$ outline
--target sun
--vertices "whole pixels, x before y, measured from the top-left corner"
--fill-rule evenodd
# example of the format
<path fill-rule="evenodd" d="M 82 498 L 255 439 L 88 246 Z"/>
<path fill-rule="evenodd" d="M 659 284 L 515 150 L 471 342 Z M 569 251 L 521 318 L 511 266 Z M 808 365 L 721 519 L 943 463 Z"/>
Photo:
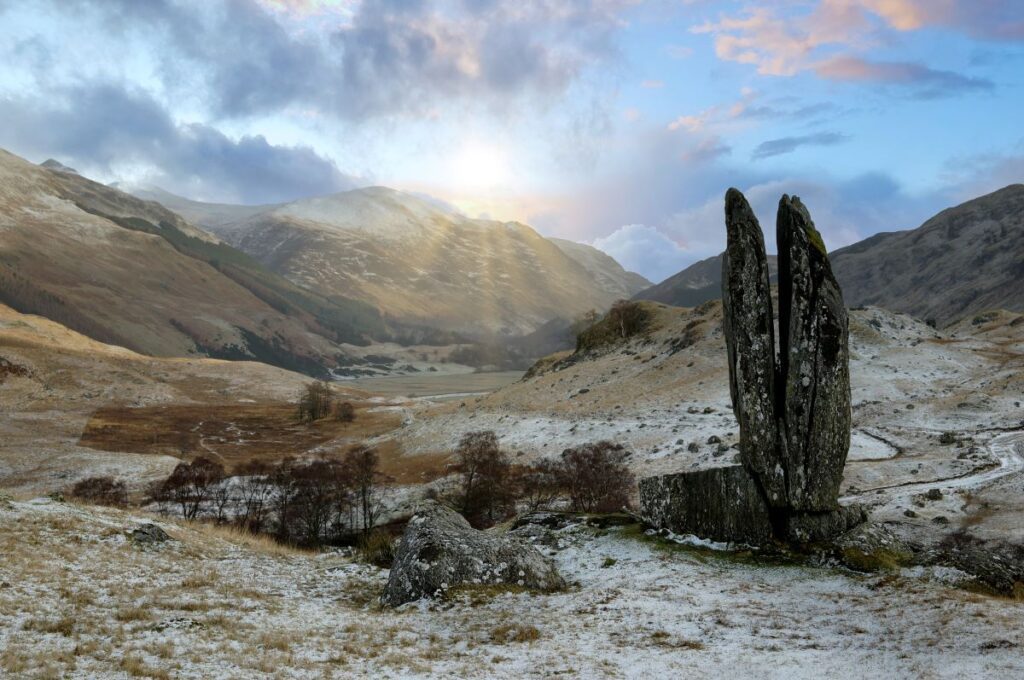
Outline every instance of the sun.
<path fill-rule="evenodd" d="M 476 142 L 471 142 L 463 145 L 452 159 L 452 178 L 460 189 L 485 189 L 497 187 L 505 183 L 510 177 L 508 162 L 505 152 L 500 147 Z"/>

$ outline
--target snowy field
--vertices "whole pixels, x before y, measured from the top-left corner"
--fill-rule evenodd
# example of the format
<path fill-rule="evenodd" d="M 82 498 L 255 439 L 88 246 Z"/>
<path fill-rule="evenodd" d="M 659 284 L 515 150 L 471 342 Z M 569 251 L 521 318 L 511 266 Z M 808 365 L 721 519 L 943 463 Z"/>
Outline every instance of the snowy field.
<path fill-rule="evenodd" d="M 0 671 L 11 677 L 303 678 L 350 677 L 524 678 L 556 676 L 590 678 L 712 677 L 1007 678 L 1024 676 L 1024 603 L 978 595 L 952 586 L 958 574 L 950 570 L 920 570 L 869 576 L 832 568 L 777 563 L 654 541 L 631 527 L 602 530 L 579 526 L 557 531 L 556 547 L 547 548 L 572 588 L 556 595 L 465 592 L 446 602 L 412 604 L 398 611 L 381 610 L 375 602 L 388 572 L 353 562 L 338 552 L 312 556 L 200 526 L 158 520 L 176 540 L 145 549 L 131 544 L 124 532 L 153 517 L 38 500 L 0 503 Z"/>

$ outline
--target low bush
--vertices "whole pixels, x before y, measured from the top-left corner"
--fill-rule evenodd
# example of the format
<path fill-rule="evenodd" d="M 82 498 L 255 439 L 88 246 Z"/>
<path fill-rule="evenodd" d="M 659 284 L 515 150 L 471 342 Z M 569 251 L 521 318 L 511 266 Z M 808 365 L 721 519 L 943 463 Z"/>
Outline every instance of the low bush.
<path fill-rule="evenodd" d="M 126 507 L 128 503 L 128 497 L 127 488 L 124 482 L 109 476 L 97 476 L 83 479 L 73 485 L 69 493 L 72 498 L 90 503 L 118 507 Z"/>

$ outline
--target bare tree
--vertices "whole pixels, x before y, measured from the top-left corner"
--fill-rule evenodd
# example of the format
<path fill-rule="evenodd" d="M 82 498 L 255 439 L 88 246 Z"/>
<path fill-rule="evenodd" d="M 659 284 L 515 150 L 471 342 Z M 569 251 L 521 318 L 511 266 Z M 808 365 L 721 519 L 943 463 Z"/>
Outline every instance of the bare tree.
<path fill-rule="evenodd" d="M 178 504 L 185 519 L 194 519 L 208 500 L 211 487 L 221 482 L 225 476 L 224 468 L 220 464 L 205 457 L 198 457 L 189 463 L 183 462 L 178 464 L 167 479 L 156 486 L 154 496 L 156 500 Z"/>
<path fill-rule="evenodd" d="M 462 474 L 462 483 L 457 500 L 462 513 L 470 523 L 477 527 L 488 526 L 510 514 L 514 509 L 515 494 L 511 484 L 511 466 L 506 456 L 500 448 L 494 431 L 469 432 L 462 437 L 456 451 L 458 471 Z"/>
<path fill-rule="evenodd" d="M 566 449 L 562 454 L 562 479 L 573 510 L 584 512 L 612 512 L 628 507 L 634 478 L 625 462 L 630 454 L 623 446 L 607 441 L 602 441 Z"/>
<path fill-rule="evenodd" d="M 298 417 L 301 422 L 312 422 L 325 417 L 330 413 L 333 400 L 333 393 L 329 385 L 322 381 L 314 381 L 307 385 L 299 398 L 298 405 Z"/>
<path fill-rule="evenodd" d="M 270 506 L 275 492 L 275 488 L 270 479 L 271 468 L 261 461 L 251 461 L 240 469 L 237 483 L 240 506 L 240 510 L 235 519 L 237 523 L 255 534 L 265 529 L 271 510 Z"/>
<path fill-rule="evenodd" d="M 363 445 L 359 445 L 350 449 L 346 454 L 344 461 L 347 470 L 347 474 L 353 496 L 353 502 L 360 516 L 361 522 L 361 531 L 366 535 L 375 524 L 381 511 L 379 496 L 379 484 L 387 478 L 379 471 L 379 457 L 375 449 Z"/>
<path fill-rule="evenodd" d="M 548 459 L 542 459 L 531 465 L 519 470 L 517 474 L 517 487 L 519 499 L 523 502 L 528 510 L 532 511 L 548 508 L 564 493 L 562 466 L 559 461 Z"/>

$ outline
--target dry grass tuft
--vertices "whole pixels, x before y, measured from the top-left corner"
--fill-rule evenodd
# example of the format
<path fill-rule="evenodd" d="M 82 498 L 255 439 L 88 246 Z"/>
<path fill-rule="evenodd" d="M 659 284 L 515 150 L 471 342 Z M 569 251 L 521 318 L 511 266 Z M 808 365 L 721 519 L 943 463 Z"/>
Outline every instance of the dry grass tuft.
<path fill-rule="evenodd" d="M 540 639 L 540 632 L 535 626 L 512 623 L 507 623 L 495 627 L 491 632 L 490 637 L 493 642 L 500 644 L 532 642 Z"/>

